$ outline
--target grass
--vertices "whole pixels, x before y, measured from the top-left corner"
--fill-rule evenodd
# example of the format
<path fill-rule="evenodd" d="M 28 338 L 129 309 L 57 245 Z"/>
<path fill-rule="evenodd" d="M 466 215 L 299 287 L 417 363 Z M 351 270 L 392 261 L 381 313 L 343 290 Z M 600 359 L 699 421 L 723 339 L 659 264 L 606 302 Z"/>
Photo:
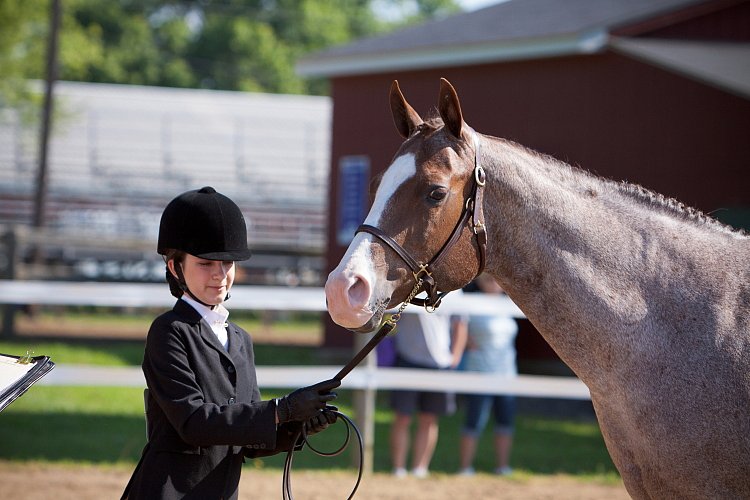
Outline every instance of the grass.
<path fill-rule="evenodd" d="M 36 385 L 0 414 L 0 456 L 5 459 L 27 461 L 103 463 L 131 462 L 138 457 L 145 442 L 144 432 L 142 388 L 121 388 L 45 386 Z"/>
<path fill-rule="evenodd" d="M 44 386 L 37 384 L 0 414 L 0 459 L 16 461 L 68 462 L 98 464 L 135 464 L 146 440 L 141 388 Z M 619 477 L 607 453 L 598 425 L 593 421 L 572 421 L 521 414 L 517 418 L 512 464 L 519 475 L 564 473 L 598 481 L 615 482 Z M 112 365 L 120 366 L 141 364 L 143 341 L 121 342 L 42 342 L 27 346 L 28 339 L 0 342 L 0 353 L 22 353 L 29 349 L 52 356 L 56 363 Z M 439 443 L 431 466 L 432 471 L 451 473 L 458 469 L 458 449 L 463 412 L 441 419 Z M 313 364 L 319 362 L 320 350 L 313 346 L 287 346 L 258 344 L 255 353 L 262 364 Z M 390 470 L 388 438 L 393 415 L 388 406 L 387 391 L 378 394 L 375 429 L 374 470 L 384 472 Z M 294 469 L 330 469 L 351 467 L 351 450 L 336 457 L 322 458 L 308 451 L 295 454 Z M 478 471 L 492 471 L 494 467 L 491 429 L 489 425 L 480 440 L 475 466 Z M 332 451 L 344 441 L 344 424 L 338 424 L 313 439 L 313 444 L 322 450 Z M 284 455 L 248 461 L 248 467 L 280 469 L 283 465 Z M 352 416 L 351 391 L 342 390 L 336 404 L 346 414 Z M 263 394 L 265 400 L 284 394 L 270 391 Z M 357 444 L 352 440 L 348 448 L 353 451 Z"/>
<path fill-rule="evenodd" d="M 24 355 L 28 349 L 38 355 L 48 355 L 56 364 L 68 364 L 106 366 L 140 366 L 143 358 L 144 341 L 121 341 L 71 342 L 41 341 L 31 338 L 0 341 L 0 353 L 16 355 Z M 314 347 L 294 345 L 256 344 L 254 348 L 257 364 L 262 365 L 312 365 L 320 362 L 320 351 Z"/>
<path fill-rule="evenodd" d="M 28 350 L 38 355 L 48 355 L 56 364 L 71 364 L 105 366 L 132 366 L 141 364 L 143 357 L 144 341 L 101 341 L 84 343 L 40 340 L 32 338 L 17 338 L 13 340 L 0 341 L 0 352 L 7 354 L 22 355 Z"/>
<path fill-rule="evenodd" d="M 46 307 L 37 311 L 32 319 L 19 313 L 16 321 L 21 333 L 9 339 L 0 339 L 0 353 L 22 355 L 28 350 L 38 355 L 48 355 L 57 364 L 77 364 L 103 366 L 136 366 L 142 363 L 145 336 L 152 321 L 162 310 L 147 312 L 140 310 L 133 312 L 118 311 L 113 308 L 52 308 Z M 317 350 L 311 347 L 319 344 L 322 336 L 320 320 L 316 315 L 299 313 L 282 316 L 274 315 L 266 316 L 247 311 L 232 312 L 232 319 L 241 327 L 252 334 L 255 342 L 256 359 L 262 365 L 286 365 L 313 364 L 318 362 Z M 81 332 L 98 332 L 98 337 L 80 336 Z M 290 342 L 284 343 L 272 343 L 276 337 Z M 65 340 L 55 340 L 61 333 L 65 336 Z M 108 332 L 120 332 L 115 334 L 102 338 Z M 122 331 L 130 334 L 122 335 Z"/>
<path fill-rule="evenodd" d="M 0 459 L 16 461 L 71 462 L 97 464 L 136 463 L 145 442 L 145 426 L 142 407 L 142 390 L 138 388 L 41 386 L 37 385 L 0 414 Z M 618 477 L 604 446 L 597 424 L 593 422 L 576 422 L 518 415 L 512 463 L 516 470 L 537 474 L 567 473 L 606 481 L 615 481 Z M 440 438 L 431 469 L 436 472 L 455 472 L 458 467 L 457 451 L 462 414 L 460 410 L 456 415 L 441 419 Z M 375 434 L 374 467 L 377 472 L 389 471 L 388 435 L 393 416 L 387 405 L 384 392 L 379 397 Z M 351 467 L 351 454 L 349 450 L 338 457 L 321 458 L 308 451 L 296 454 L 294 459 L 295 469 L 341 469 Z M 345 439 L 344 424 L 338 424 L 322 434 L 314 437 L 313 445 L 322 450 L 331 452 Z M 485 429 L 475 465 L 479 471 L 492 471 L 491 429 Z M 284 455 L 248 461 L 248 467 L 280 469 L 283 465 Z M 343 390 L 337 403 L 345 414 L 352 415 L 350 391 Z M 267 392 L 263 397 L 271 398 L 282 394 Z M 353 435 L 350 450 L 356 450 Z"/>

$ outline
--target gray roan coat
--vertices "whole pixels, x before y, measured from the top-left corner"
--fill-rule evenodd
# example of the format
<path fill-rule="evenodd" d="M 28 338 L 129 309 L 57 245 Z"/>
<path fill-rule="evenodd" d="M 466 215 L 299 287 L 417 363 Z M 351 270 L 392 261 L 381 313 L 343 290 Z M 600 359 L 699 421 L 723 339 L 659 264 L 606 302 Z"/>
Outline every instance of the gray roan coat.
<path fill-rule="evenodd" d="M 227 352 L 195 309 L 179 299 L 173 309 L 155 319 L 148 334 L 142 367 L 149 390 L 147 403 L 148 441 L 139 464 L 131 479 L 130 490 L 124 498 L 137 499 L 171 498 L 228 499 L 237 498 L 241 467 L 245 457 L 269 456 L 287 450 L 292 446 L 292 431 L 288 426 L 275 426 L 275 404 L 271 401 L 261 401 L 255 370 L 253 346 L 249 334 L 231 322 L 228 326 L 229 347 Z"/>
<path fill-rule="evenodd" d="M 430 262 L 449 238 L 477 178 L 485 182 L 483 203 L 487 238 L 486 267 L 554 349 L 588 387 L 606 445 L 630 495 L 638 499 L 750 499 L 750 236 L 729 228 L 680 203 L 632 184 L 605 180 L 503 139 L 477 133 L 465 123 L 455 89 L 442 79 L 438 103 L 439 118 L 423 121 L 393 83 L 390 99 L 395 125 L 405 140 L 383 176 L 365 222 L 394 240 L 417 262 Z M 415 280 L 403 258 L 369 233 L 359 232 L 326 284 L 327 305 L 335 323 L 358 330 L 377 325 L 387 307 L 396 307 L 414 287 Z M 439 290 L 454 290 L 469 281 L 478 271 L 481 259 L 474 227 L 464 226 L 457 241 L 431 275 Z M 639 168 L 649 168 L 648 157 Z"/>

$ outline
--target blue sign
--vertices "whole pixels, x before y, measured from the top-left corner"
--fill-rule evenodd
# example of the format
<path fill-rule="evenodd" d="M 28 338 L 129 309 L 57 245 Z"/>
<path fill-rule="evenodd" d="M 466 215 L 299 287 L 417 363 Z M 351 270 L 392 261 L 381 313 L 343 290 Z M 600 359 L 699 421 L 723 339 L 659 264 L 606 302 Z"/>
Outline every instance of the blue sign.
<path fill-rule="evenodd" d="M 338 244 L 344 246 L 350 243 L 356 230 L 363 221 L 367 214 L 368 204 L 368 188 L 370 172 L 370 159 L 365 156 L 344 156 L 339 161 L 337 230 L 336 234 Z"/>

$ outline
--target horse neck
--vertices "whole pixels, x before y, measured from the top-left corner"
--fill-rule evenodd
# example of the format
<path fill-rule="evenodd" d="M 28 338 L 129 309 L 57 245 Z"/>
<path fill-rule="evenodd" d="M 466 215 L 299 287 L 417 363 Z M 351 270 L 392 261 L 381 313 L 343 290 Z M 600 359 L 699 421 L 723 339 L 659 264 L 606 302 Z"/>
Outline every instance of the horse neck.
<path fill-rule="evenodd" d="M 668 213 L 656 212 L 627 192 L 626 187 L 596 177 L 502 140 L 486 138 L 483 154 L 488 180 L 485 208 L 490 248 L 487 267 L 563 360 L 587 383 L 595 383 L 596 374 L 613 367 L 596 365 L 626 359 L 640 343 L 636 337 L 648 334 L 643 322 L 654 320 L 648 316 L 655 300 L 668 316 L 683 314 L 705 296 L 705 287 L 722 286 L 709 276 L 698 276 L 702 264 L 695 259 L 709 259 L 728 250 L 716 241 L 732 239 L 732 235 L 707 234 L 706 230 Z"/>

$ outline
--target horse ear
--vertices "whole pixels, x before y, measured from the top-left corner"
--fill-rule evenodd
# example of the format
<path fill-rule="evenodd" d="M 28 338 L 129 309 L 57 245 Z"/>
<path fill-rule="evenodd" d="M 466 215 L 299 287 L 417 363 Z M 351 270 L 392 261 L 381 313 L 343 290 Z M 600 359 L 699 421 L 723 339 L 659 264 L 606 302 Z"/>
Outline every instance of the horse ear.
<path fill-rule="evenodd" d="M 441 117 L 445 125 L 454 137 L 460 138 L 463 122 L 462 113 L 458 96 L 453 86 L 445 78 L 441 78 L 440 83 L 440 89 L 438 109 Z"/>
<path fill-rule="evenodd" d="M 420 116 L 406 101 L 396 80 L 394 80 L 390 90 L 390 104 L 394 122 L 401 136 L 406 139 L 411 136 L 412 133 L 423 121 Z"/>

